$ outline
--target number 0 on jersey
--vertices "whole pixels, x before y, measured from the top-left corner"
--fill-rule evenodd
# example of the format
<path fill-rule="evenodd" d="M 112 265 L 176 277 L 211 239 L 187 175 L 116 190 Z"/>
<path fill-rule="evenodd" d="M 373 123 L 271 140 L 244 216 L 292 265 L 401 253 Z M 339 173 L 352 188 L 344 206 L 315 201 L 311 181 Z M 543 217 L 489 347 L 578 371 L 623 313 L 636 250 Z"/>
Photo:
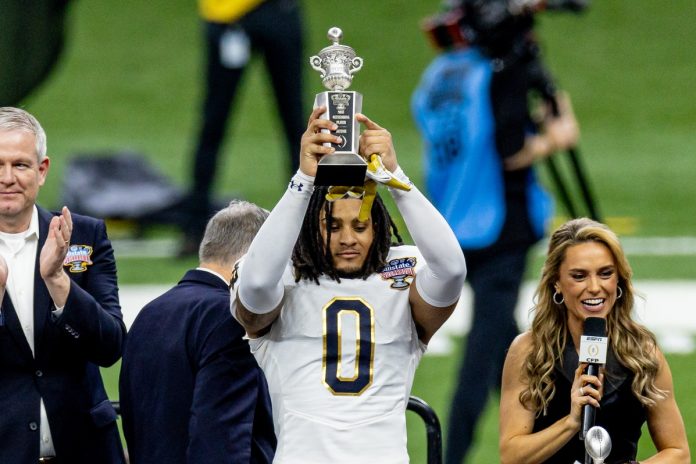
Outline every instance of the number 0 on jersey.
<path fill-rule="evenodd" d="M 335 395 L 359 395 L 372 384 L 373 377 L 374 349 L 374 310 L 362 298 L 356 297 L 333 298 L 323 309 L 323 384 Z M 344 350 L 350 349 L 342 344 L 343 337 L 346 332 L 346 324 L 354 324 L 355 333 L 354 357 L 346 354 Z M 353 370 L 344 364 L 353 358 Z"/>

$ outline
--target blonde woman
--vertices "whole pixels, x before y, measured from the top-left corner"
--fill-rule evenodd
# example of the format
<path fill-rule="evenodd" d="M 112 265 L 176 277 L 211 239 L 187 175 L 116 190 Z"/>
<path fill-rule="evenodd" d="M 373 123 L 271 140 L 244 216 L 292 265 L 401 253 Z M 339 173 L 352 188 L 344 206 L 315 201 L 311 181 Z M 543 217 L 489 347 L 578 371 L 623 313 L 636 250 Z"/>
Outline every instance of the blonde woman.
<path fill-rule="evenodd" d="M 647 422 L 657 453 L 642 463 L 690 463 L 690 455 L 683 421 L 675 400 L 670 369 L 652 333 L 630 318 L 635 296 L 631 281 L 632 272 L 616 235 L 604 224 L 583 218 L 569 221 L 553 232 L 536 297 L 535 316 L 530 330 L 517 337 L 511 345 L 504 366 L 501 395 L 500 420 L 500 453 L 502 463 L 561 463 L 584 462 L 584 444 L 579 439 L 583 405 L 590 404 L 597 408 L 596 424 L 606 428 L 612 440 L 612 452 L 606 460 L 607 464 L 635 462 L 638 442 L 643 423 Z M 578 364 L 578 351 L 584 320 L 588 317 L 606 318 L 609 344 L 607 362 L 598 377 L 585 374 L 586 364 Z"/>

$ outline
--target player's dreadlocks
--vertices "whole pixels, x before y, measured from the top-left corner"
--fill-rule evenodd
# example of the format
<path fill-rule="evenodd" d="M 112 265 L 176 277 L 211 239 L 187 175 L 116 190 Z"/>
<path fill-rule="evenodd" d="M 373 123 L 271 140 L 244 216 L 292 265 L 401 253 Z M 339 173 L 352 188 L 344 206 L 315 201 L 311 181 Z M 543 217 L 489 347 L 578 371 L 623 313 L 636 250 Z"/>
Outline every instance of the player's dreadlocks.
<path fill-rule="evenodd" d="M 327 187 L 317 187 L 313 193 L 305 215 L 301 231 L 293 251 L 292 260 L 296 274 L 296 280 L 310 279 L 319 284 L 319 278 L 323 273 L 335 280 L 340 282 L 340 276 L 334 266 L 329 244 L 331 239 L 331 223 L 326 226 L 327 240 L 325 244 L 321 235 L 320 220 L 322 207 L 329 222 L 332 215 L 332 202 L 326 201 Z M 371 209 L 371 217 L 374 230 L 374 239 L 362 268 L 358 275 L 364 279 L 377 272 L 386 264 L 386 259 L 391 245 L 402 245 L 402 239 L 395 224 L 378 194 Z M 393 243 L 392 236 L 397 240 Z"/>

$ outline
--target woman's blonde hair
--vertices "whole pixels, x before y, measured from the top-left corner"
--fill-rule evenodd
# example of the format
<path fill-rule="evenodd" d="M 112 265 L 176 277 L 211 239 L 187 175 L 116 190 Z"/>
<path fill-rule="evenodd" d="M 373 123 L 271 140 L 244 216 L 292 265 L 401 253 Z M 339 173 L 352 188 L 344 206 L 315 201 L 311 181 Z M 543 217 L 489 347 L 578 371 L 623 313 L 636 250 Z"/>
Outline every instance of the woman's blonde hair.
<path fill-rule="evenodd" d="M 632 390 L 637 399 L 647 407 L 664 397 L 665 392 L 654 386 L 659 364 L 656 354 L 657 345 L 654 335 L 644 327 L 633 320 L 631 314 L 634 303 L 634 291 L 631 281 L 632 271 L 617 237 L 606 225 L 587 218 L 579 218 L 567 222 L 557 229 L 550 238 L 547 257 L 543 267 L 541 280 L 535 294 L 535 314 L 531 329 L 532 346 L 524 364 L 522 376 L 528 386 L 520 395 L 520 402 L 538 415 L 545 415 L 550 402 L 556 393 L 554 382 L 554 366 L 563 362 L 562 358 L 568 335 L 567 310 L 564 304 L 555 304 L 553 298 L 556 284 L 560 278 L 559 269 L 565 258 L 567 249 L 580 243 L 593 242 L 605 245 L 613 256 L 618 276 L 618 284 L 622 293 L 607 316 L 607 332 L 610 345 L 618 361 L 634 374 Z"/>

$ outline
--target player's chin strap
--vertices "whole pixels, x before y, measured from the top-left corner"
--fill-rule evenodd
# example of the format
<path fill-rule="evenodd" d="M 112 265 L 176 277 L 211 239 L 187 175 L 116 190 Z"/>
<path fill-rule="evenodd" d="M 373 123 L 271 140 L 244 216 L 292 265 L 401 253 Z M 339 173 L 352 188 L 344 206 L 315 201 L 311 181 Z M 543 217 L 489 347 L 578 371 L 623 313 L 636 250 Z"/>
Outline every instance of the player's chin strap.
<path fill-rule="evenodd" d="M 407 191 L 411 191 L 411 185 L 403 182 L 393 175 L 383 164 L 381 158 L 378 154 L 372 154 L 367 167 L 366 178 L 364 186 L 333 186 L 329 187 L 326 197 L 326 201 L 334 201 L 339 199 L 348 198 L 362 199 L 362 203 L 359 211 L 358 220 L 364 222 L 369 218 L 374 200 L 376 195 L 378 183 L 397 189 Z"/>

